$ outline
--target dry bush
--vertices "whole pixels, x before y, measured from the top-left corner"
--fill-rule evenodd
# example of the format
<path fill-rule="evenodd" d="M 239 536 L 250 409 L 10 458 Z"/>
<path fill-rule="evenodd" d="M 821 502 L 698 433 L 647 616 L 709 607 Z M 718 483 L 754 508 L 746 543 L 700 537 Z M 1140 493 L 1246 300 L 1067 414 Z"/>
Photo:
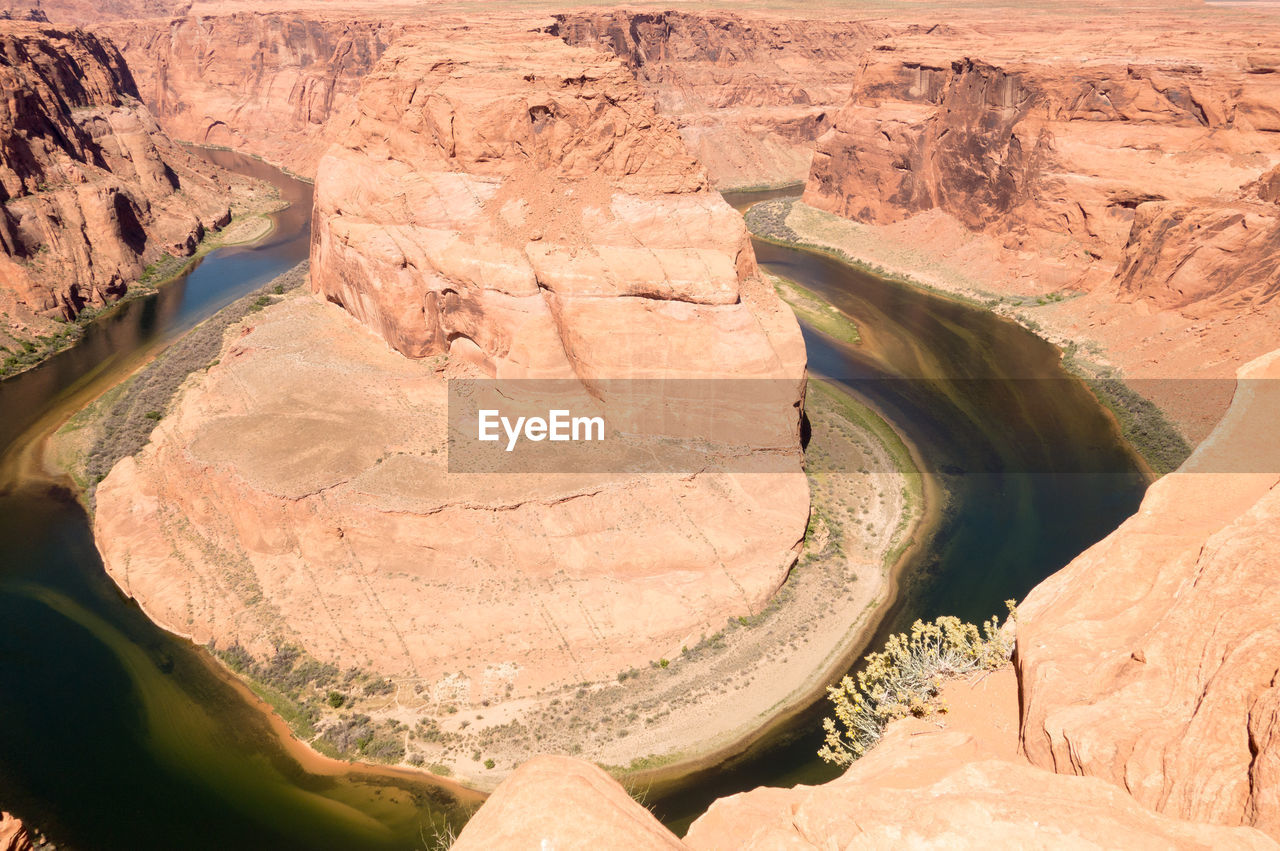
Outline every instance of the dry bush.
<path fill-rule="evenodd" d="M 866 656 L 864 668 L 854 677 L 846 675 L 839 684 L 828 688 L 828 695 L 834 706 L 835 718 L 824 718 L 825 743 L 818 754 L 823 760 L 844 766 L 863 755 L 878 742 L 888 722 L 911 715 L 919 717 L 930 713 L 944 681 L 973 671 L 998 669 L 1008 662 L 1012 649 L 1012 639 L 994 616 L 980 628 L 949 615 L 932 622 L 915 621 L 909 635 L 902 633 L 891 636 L 883 651 Z M 1007 601 L 1011 617 L 1015 616 L 1014 601 Z"/>

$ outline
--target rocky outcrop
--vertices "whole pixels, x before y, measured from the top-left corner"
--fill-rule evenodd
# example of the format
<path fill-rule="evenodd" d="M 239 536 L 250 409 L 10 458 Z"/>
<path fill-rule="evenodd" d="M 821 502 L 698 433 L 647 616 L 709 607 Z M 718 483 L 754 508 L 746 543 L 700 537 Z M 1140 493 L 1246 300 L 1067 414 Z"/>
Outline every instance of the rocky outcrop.
<path fill-rule="evenodd" d="M 1203 825 L 1159 815 L 1135 803 L 1123 790 L 1099 779 L 1061 776 L 1014 761 L 986 758 L 963 732 L 916 731 L 917 740 L 905 732 L 891 731 L 869 755 L 861 759 L 842 777 L 823 786 L 788 789 L 762 788 L 719 800 L 694 823 L 684 841 L 694 851 L 758 851 L 777 848 L 818 849 L 854 847 L 880 849 L 940 847 L 966 849 L 1005 847 L 1095 848 L 1231 848 L 1274 849 L 1277 845 L 1257 830 Z"/>
<path fill-rule="evenodd" d="M 566 47 L 548 38 L 527 38 L 506 48 L 408 40 L 390 52 L 381 70 L 367 79 L 358 110 L 318 170 L 312 284 L 412 358 L 454 353 L 472 357 L 489 375 L 543 377 L 799 377 L 804 357 L 793 319 L 755 275 L 754 258 L 741 219 L 708 185 L 707 176 L 616 60 L 594 51 Z"/>
<path fill-rule="evenodd" d="M 1280 152 L 1275 103 L 1280 96 L 1280 79 L 1255 46 L 1280 31 L 1280 19 L 1270 13 L 1242 18 L 1209 8 L 1087 17 L 1088 26 L 1054 17 L 1053 37 L 1026 19 L 1001 19 L 974 7 L 945 26 L 899 28 L 872 46 L 846 105 L 817 144 L 804 202 L 853 221 L 854 254 L 891 271 L 995 305 L 1074 353 L 1074 365 L 1095 375 L 1115 372 L 1129 379 L 1230 379 L 1239 366 L 1274 348 L 1277 313 L 1275 170 Z M 1193 443 L 1205 436 L 1224 411 L 1228 394 L 1183 393 L 1180 381 L 1148 381 L 1138 390 L 1162 408 Z M 1091 57 L 1084 63 L 1063 62 L 1067 54 Z"/>
<path fill-rule="evenodd" d="M 41 24 L 0 22 L 0 86 L 6 97 L 0 104 L 0 307 L 8 316 L 8 331 L 22 337 L 49 325 L 48 318 L 74 319 L 87 306 L 101 306 L 121 296 L 147 265 L 167 255 L 184 256 L 193 252 L 207 228 L 223 226 L 230 218 L 226 187 L 216 178 L 216 170 L 170 141 L 140 101 L 132 78 L 115 46 L 91 34 Z"/>
<path fill-rule="evenodd" d="M 0 811 L 0 851 L 29 851 L 32 847 L 31 838 L 29 833 L 22 821 L 6 812 Z"/>
<path fill-rule="evenodd" d="M 683 842 L 690 849 L 979 847 L 983 846 L 1280 848 L 1280 702 L 1280 629 L 1273 616 L 1280 602 L 1274 579 L 1280 559 L 1280 455 L 1273 428 L 1280 413 L 1280 350 L 1244 367 L 1230 413 L 1184 467 L 1153 485 L 1134 518 L 1033 590 L 1017 610 L 1015 667 L 970 682 L 952 681 L 939 696 L 945 715 L 894 722 L 874 749 L 835 781 L 816 787 L 762 788 L 718 800 L 691 827 Z M 598 821 L 600 844 L 625 846 L 642 827 L 609 818 L 621 789 L 598 787 L 559 817 L 571 823 L 581 812 Z M 477 847 L 491 836 L 532 849 L 552 827 L 541 821 L 529 832 L 483 807 L 465 837 Z M 583 768 L 548 764 L 548 797 L 560 777 L 574 778 Z M 527 811 L 538 809 L 538 789 L 505 789 Z M 519 771 L 507 783 L 519 786 Z"/>
<path fill-rule="evenodd" d="M 714 183 L 721 188 L 803 180 L 807 176 L 814 140 L 829 127 L 872 40 L 887 31 L 883 24 L 713 12 L 608 10 L 560 13 L 549 30 L 573 45 L 603 47 L 621 58 L 655 102 L 660 113 L 674 120 L 691 152 L 707 167 Z"/>
<path fill-rule="evenodd" d="M 1102 777 L 1126 789 L 1138 802 L 1168 815 L 1210 823 L 1252 825 L 1280 838 L 1280 626 L 1273 617 L 1280 604 L 1275 578 L 1280 562 L 1280 457 L 1274 438 L 1274 424 L 1280 415 L 1279 352 L 1243 368 L 1236 397 L 1226 418 L 1181 470 L 1153 484 L 1136 516 L 1035 589 L 1019 609 L 1017 660 L 1023 700 L 1022 743 L 1031 762 L 1054 771 Z"/>
<path fill-rule="evenodd" d="M 1178 310 L 1193 316 L 1248 313 L 1273 304 L 1280 293 L 1280 209 L 1274 201 L 1261 200 L 1277 191 L 1275 177 L 1259 182 L 1260 200 L 1243 198 L 1225 203 L 1192 204 L 1167 202 L 1143 203 L 1137 209 L 1116 279 L 1121 299 L 1146 301 L 1163 310 Z"/>
<path fill-rule="evenodd" d="M 483 851 L 496 848 L 538 851 L 549 848 L 567 851 L 613 847 L 647 851 L 685 848 L 679 840 L 667 830 L 614 779 L 594 765 L 572 758 L 544 756 L 528 761 L 499 786 L 461 832 L 452 848 L 458 851 Z"/>
<path fill-rule="evenodd" d="M 1230 848 L 1275 849 L 1278 845 L 1258 830 L 1198 824 L 1150 812 L 1114 785 L 1098 779 L 1058 775 L 1030 765 L 1002 747 L 996 738 L 1016 737 L 1016 694 L 1008 671 L 995 675 L 1009 684 L 983 693 L 984 684 L 951 683 L 943 695 L 965 716 L 896 721 L 879 745 L 838 779 L 824 785 L 757 789 L 717 800 L 691 827 L 681 843 L 627 796 L 623 788 L 592 766 L 567 758 L 542 758 L 528 763 L 503 782 L 464 829 L 455 847 L 512 849 L 685 848 L 694 851 L 761 851 L 765 849 L 1050 847 L 1055 848 Z M 991 717 L 1010 717 L 1006 730 L 992 731 Z M 967 713 L 961 703 L 975 695 L 1000 702 L 976 701 Z"/>
<path fill-rule="evenodd" d="M 995 61 L 961 56 L 946 58 L 922 47 L 914 51 L 896 51 L 866 65 L 833 128 L 819 142 L 804 200 L 813 206 L 871 224 L 890 224 L 927 210 L 944 211 L 971 230 L 997 234 L 1008 248 L 1055 254 L 1068 239 L 1075 247 L 1075 284 L 1092 287 L 1105 282 L 1126 245 L 1137 237 L 1151 251 L 1134 210 L 1150 202 L 1191 202 L 1224 187 L 1238 188 L 1280 157 L 1280 147 L 1268 136 L 1269 114 L 1250 105 L 1276 96 L 1272 81 L 1237 68 L 1093 63 L 1086 72 L 1069 75 L 1050 60 Z"/>
<path fill-rule="evenodd" d="M 324 131 L 328 119 L 352 101 L 362 81 L 393 39 L 416 26 L 372 17 L 352 19 L 275 14 L 239 13 L 220 16 L 197 16 L 115 23 L 101 27 L 120 47 L 136 77 L 141 97 L 171 135 L 183 140 L 247 151 L 309 177 L 332 138 Z"/>
<path fill-rule="evenodd" d="M 734 617 L 760 610 L 786 577 L 808 519 L 808 490 L 799 449 L 805 354 L 796 319 L 759 278 L 744 226 L 616 59 L 541 35 L 502 32 L 464 38 L 405 38 L 383 56 L 317 174 L 311 281 L 324 300 L 303 295 L 256 315 L 174 405 L 143 452 L 118 464 L 97 489 L 95 532 L 109 574 L 160 623 L 178 632 L 267 655 L 280 640 L 299 644 L 318 659 L 392 675 L 404 686 L 402 698 L 428 716 L 471 704 L 500 704 L 583 682 L 615 686 L 617 671 L 675 656 Z M 771 473 L 706 472 L 700 467 L 653 475 L 613 466 L 544 475 L 467 473 L 450 468 L 447 378 L 562 378 L 608 406 L 613 397 L 603 382 L 618 379 L 703 379 L 706 388 L 733 387 L 735 378 L 757 381 L 748 419 L 749 455 L 780 459 Z"/>

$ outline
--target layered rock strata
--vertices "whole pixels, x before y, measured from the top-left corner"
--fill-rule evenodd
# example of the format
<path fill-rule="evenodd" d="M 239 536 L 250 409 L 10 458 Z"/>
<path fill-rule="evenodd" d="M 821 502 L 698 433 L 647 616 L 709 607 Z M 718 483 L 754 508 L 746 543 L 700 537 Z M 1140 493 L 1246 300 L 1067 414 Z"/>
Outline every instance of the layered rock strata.
<path fill-rule="evenodd" d="M 1158 251 L 1159 240 L 1149 224 L 1162 204 L 1195 204 L 1245 185 L 1280 160 L 1280 147 L 1271 135 L 1277 118 L 1267 104 L 1280 94 L 1280 83 L 1233 63 L 1097 62 L 1069 76 L 1059 64 L 1040 58 L 1006 61 L 919 47 L 891 52 L 863 68 L 850 99 L 818 146 L 804 201 L 814 206 L 871 224 L 891 224 L 928 210 L 941 210 L 971 230 L 999 235 L 1005 247 L 1061 257 L 1061 285 L 1091 288 L 1106 282 L 1131 241 Z M 1125 290 L 1135 293 L 1159 276 L 1130 274 Z M 1159 306 L 1178 306 L 1177 301 L 1163 298 Z M 1184 293 L 1183 305 L 1199 293 Z"/>
<path fill-rule="evenodd" d="M 706 166 L 715 185 L 725 188 L 803 181 L 808 175 L 814 141 L 826 130 L 847 96 L 865 51 L 889 30 L 882 22 L 834 21 L 800 15 L 744 15 L 716 12 L 620 10 L 559 13 L 549 30 L 571 44 L 605 48 L 621 58 L 655 102 L 659 112 L 675 121 L 690 151 Z"/>
<path fill-rule="evenodd" d="M 1257 47 L 1280 28 L 1274 13 L 1246 16 L 1209 10 L 1089 18 L 1089 27 L 1064 23 L 1051 45 L 1031 36 L 1028 21 L 991 22 L 978 10 L 948 26 L 896 33 L 875 45 L 833 127 L 819 140 L 804 198 L 808 205 L 855 221 L 859 257 L 944 288 L 999 304 L 1075 354 L 1088 371 L 1141 379 L 1216 378 L 1228 383 L 1237 367 L 1273 348 L 1278 306 L 1275 239 L 1280 220 L 1272 178 L 1280 155 L 1275 104 L 1280 93 L 1274 58 Z M 1137 388 L 1166 410 L 1192 441 L 1203 438 L 1225 409 L 1228 393 L 1190 392 L 1181 381 L 1157 381 Z M 1083 63 L 1063 62 L 1067 54 L 1092 57 Z"/>
<path fill-rule="evenodd" d="M 51 318 L 73 319 L 87 307 L 100 307 L 121 296 L 147 265 L 165 257 L 191 255 L 207 229 L 223 226 L 230 218 L 227 186 L 217 170 L 170 141 L 138 98 L 137 88 L 117 49 L 109 42 L 79 30 L 63 30 L 46 24 L 0 22 L 0 142 L 0 309 L 5 315 L 5 329 L 19 341 L 52 329 Z"/>
<path fill-rule="evenodd" d="M 525 696 L 551 684 L 578 683 L 674 654 L 734 616 L 758 610 L 785 579 L 808 518 L 808 488 L 800 468 L 798 407 L 803 389 L 804 349 L 794 317 L 758 277 L 744 227 L 617 60 L 544 36 L 517 33 L 469 40 L 405 39 L 383 57 L 337 143 L 317 169 L 312 285 L 328 302 L 301 296 L 255 317 L 177 402 L 140 455 L 119 463 L 97 490 L 96 533 L 108 571 L 158 622 L 180 633 L 267 653 L 277 641 L 296 642 L 321 660 L 369 668 L 416 686 L 425 710 Z M 566 379 L 769 379 L 786 392 L 762 405 L 755 450 L 785 459 L 786 471 L 770 474 L 700 473 L 644 477 L 621 470 L 542 476 L 450 473 L 447 462 L 445 377 L 484 375 Z"/>
<path fill-rule="evenodd" d="M 140 95 L 171 135 L 182 140 L 248 151 L 307 177 L 313 176 L 316 164 L 331 140 L 324 127 L 330 117 L 352 102 L 361 82 L 391 42 L 406 30 L 406 24 L 369 16 L 361 19 L 244 12 L 235 14 L 117 22 L 101 27 L 121 48 L 135 74 Z"/>

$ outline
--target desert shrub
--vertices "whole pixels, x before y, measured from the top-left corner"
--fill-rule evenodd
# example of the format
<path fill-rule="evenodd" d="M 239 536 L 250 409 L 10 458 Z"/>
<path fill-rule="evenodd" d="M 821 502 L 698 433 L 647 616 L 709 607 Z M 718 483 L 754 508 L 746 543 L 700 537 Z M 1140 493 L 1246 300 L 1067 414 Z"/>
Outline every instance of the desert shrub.
<path fill-rule="evenodd" d="M 834 706 L 835 718 L 824 718 L 825 742 L 818 754 L 825 761 L 844 766 L 863 755 L 879 740 L 888 722 L 910 715 L 923 716 L 931 712 L 944 680 L 975 671 L 999 668 L 1008 662 L 1013 643 L 994 617 L 979 627 L 946 615 L 933 622 L 915 621 L 909 634 L 902 633 L 891 636 L 882 652 L 867 655 L 863 669 L 854 677 L 846 675 L 837 685 L 828 688 L 828 695 Z M 1014 613 L 1013 601 L 1007 602 L 1012 617 Z"/>

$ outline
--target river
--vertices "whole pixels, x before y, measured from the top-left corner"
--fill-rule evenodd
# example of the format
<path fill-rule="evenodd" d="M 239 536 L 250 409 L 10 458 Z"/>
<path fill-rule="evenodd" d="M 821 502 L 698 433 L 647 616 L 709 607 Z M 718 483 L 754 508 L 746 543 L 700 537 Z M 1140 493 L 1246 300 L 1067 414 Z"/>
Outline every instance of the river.
<path fill-rule="evenodd" d="M 937 478 L 948 500 L 932 537 L 903 569 L 903 587 L 870 647 L 880 647 L 890 631 L 901 631 L 916 619 L 951 614 L 972 622 L 1006 614 L 1004 600 L 1021 598 L 1034 586 L 1114 529 L 1137 509 L 1148 482 L 1137 457 L 1120 436 L 1114 421 L 1083 384 L 1063 371 L 1057 349 L 1031 332 L 986 310 L 859 271 L 826 255 L 752 240 L 758 260 L 764 270 L 795 281 L 819 295 L 857 322 L 862 340 L 857 346 L 840 343 L 802 324 L 811 374 L 841 383 L 878 410 L 917 447 L 929 474 Z M 745 752 L 711 768 L 651 789 L 646 801 L 666 824 L 680 831 L 717 798 L 759 786 L 823 783 L 840 773 L 815 757 L 822 743 L 821 718 L 830 712 L 823 698 L 807 710 L 779 722 Z M 797 193 L 793 190 L 725 194 L 739 211 L 758 201 Z"/>
<path fill-rule="evenodd" d="M 346 769 L 314 758 L 282 740 L 265 714 L 198 649 L 157 629 L 105 577 L 84 512 L 66 490 L 49 482 L 0 478 L 0 802 L 68 846 L 92 848 L 430 848 L 433 830 L 476 798 L 464 790 L 390 770 Z M 756 242 L 761 265 L 821 293 L 858 322 L 864 341 L 857 346 L 842 345 L 805 328 L 811 369 L 851 386 L 911 438 L 951 496 L 930 545 L 921 552 L 887 625 L 950 612 L 972 620 L 989 616 L 1115 527 L 1138 506 L 1146 481 L 1094 397 L 1061 370 L 1054 349 L 1028 332 L 981 310 L 868 276 L 822 256 Z M 220 164 L 273 181 L 293 205 L 276 215 L 276 231 L 259 246 L 218 249 L 157 295 L 127 303 L 91 325 L 77 346 L 0 385 L 0 471 L 17 469 L 11 459 L 55 423 L 128 373 L 166 342 L 307 256 L 311 187 L 254 160 L 226 152 L 205 153 Z M 745 754 L 650 793 L 649 804 L 678 830 L 716 797 L 760 785 L 823 781 L 836 773 L 816 759 L 822 702 L 766 735 Z"/>
<path fill-rule="evenodd" d="M 275 230 L 256 246 L 218 248 L 155 295 L 130 301 L 89 325 L 80 343 L 0 387 L 0 566 L 0 804 L 44 830 L 61 847 L 96 849 L 401 849 L 431 847 L 436 828 L 480 796 L 404 772 L 336 766 L 285 741 L 254 699 L 210 662 L 206 653 L 154 626 L 105 574 L 83 509 L 62 486 L 12 475 L 23 466 L 14 458 L 61 419 L 127 375 L 158 349 L 224 306 L 262 286 L 308 256 L 311 187 L 249 157 L 222 151 L 201 151 L 218 164 L 273 182 L 291 206 L 273 215 Z"/>

